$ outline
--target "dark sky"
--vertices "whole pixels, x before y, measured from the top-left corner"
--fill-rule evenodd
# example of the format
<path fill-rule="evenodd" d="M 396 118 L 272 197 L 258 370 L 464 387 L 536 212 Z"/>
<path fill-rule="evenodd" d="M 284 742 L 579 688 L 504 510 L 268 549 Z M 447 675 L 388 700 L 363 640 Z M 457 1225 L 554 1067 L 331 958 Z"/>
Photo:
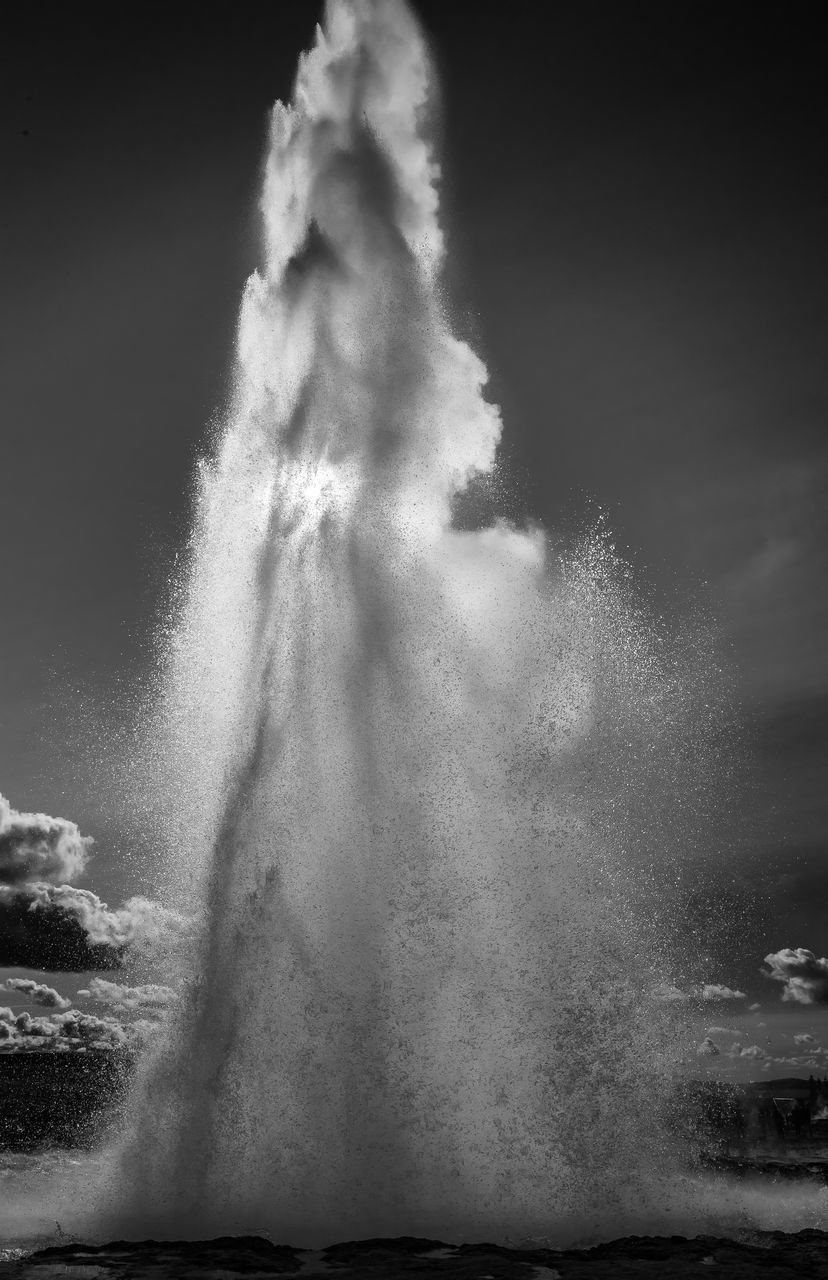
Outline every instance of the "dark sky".
<path fill-rule="evenodd" d="M 668 613 L 692 597 L 710 602 L 732 663 L 757 776 L 749 847 L 738 854 L 775 894 L 779 930 L 766 943 L 828 952 L 826 534 L 828 292 L 825 44 L 818 33 L 819 6 L 790 4 L 769 20 L 758 6 L 707 3 L 560 5 L 420 0 L 444 79 L 443 151 L 452 308 L 488 363 L 506 422 L 506 456 L 520 492 L 516 509 L 558 527 L 602 506 L 623 547 Z M 225 393 L 238 298 L 257 256 L 255 200 L 267 111 L 274 98 L 289 96 L 297 52 L 310 43 L 317 7 L 308 0 L 169 11 L 73 5 L 51 13 L 20 5 L 4 19 L 2 255 L 3 542 L 0 623 L 0 786 L 15 806 L 68 814 L 99 839 L 98 884 L 123 889 L 119 850 L 131 837 L 73 766 L 88 727 L 73 724 L 78 708 L 110 705 L 115 687 L 144 669 L 169 567 L 187 529 L 191 467 Z"/>

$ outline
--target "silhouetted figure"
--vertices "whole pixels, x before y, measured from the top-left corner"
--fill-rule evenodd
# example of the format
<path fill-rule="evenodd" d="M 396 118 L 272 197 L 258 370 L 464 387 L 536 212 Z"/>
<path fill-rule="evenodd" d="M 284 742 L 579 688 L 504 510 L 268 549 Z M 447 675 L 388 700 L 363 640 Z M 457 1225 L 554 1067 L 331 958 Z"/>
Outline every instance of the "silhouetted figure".
<path fill-rule="evenodd" d="M 759 1104 L 757 1108 L 757 1114 L 759 1125 L 760 1135 L 763 1140 L 773 1136 L 775 1125 L 774 1117 L 775 1109 L 772 1102 L 768 1099 L 764 1099 Z"/>
<path fill-rule="evenodd" d="M 786 1123 L 786 1118 L 780 1109 L 774 1103 L 773 1110 L 773 1121 L 777 1139 L 783 1141 L 785 1137 Z"/>
<path fill-rule="evenodd" d="M 805 1135 L 810 1135 L 811 1129 L 811 1112 L 810 1105 L 806 1100 L 802 1099 L 797 1102 L 792 1114 L 792 1118 L 795 1136 L 799 1138 Z"/>

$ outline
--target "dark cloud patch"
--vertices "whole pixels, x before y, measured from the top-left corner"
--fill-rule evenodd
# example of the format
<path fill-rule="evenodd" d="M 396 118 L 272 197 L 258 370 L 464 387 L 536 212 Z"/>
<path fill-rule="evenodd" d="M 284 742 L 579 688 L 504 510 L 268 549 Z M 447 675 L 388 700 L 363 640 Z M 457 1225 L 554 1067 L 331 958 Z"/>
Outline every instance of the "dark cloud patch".
<path fill-rule="evenodd" d="M 65 819 L 17 812 L 0 796 L 0 965 L 25 967 L 56 972 L 117 969 L 128 951 L 157 957 L 177 948 L 189 936 L 191 920 L 142 896 L 131 897 L 120 908 L 112 909 L 91 891 L 66 883 L 85 869 L 92 841 L 80 835 L 77 825 Z M 48 1004 L 50 998 L 46 993 L 39 1002 Z"/>
<path fill-rule="evenodd" d="M 82 837 L 76 824 L 63 818 L 53 818 L 41 813 L 25 813 L 14 810 L 6 799 L 0 794 L 0 885 L 15 885 L 33 881 L 40 882 L 63 883 L 75 879 L 85 868 L 93 842 L 90 837 Z"/>
<path fill-rule="evenodd" d="M 52 897 L 45 892 L 48 886 L 25 887 L 15 889 L 0 888 L 0 964 L 58 972 L 79 972 L 92 969 L 110 970 L 121 966 L 126 945 L 114 946 L 107 942 L 91 942 L 81 917 L 66 906 L 58 896 Z"/>
<path fill-rule="evenodd" d="M 828 1005 L 828 958 L 817 958 L 814 952 L 804 948 L 786 948 L 765 957 L 766 976 L 782 985 L 781 1000 L 795 1003 Z"/>
<path fill-rule="evenodd" d="M 127 952 L 157 956 L 169 953 L 189 937 L 190 920 L 144 897 L 129 898 L 121 908 L 111 909 L 92 892 L 67 885 L 32 884 L 24 886 L 0 886 L 0 965 L 19 966 L 51 971 L 75 972 L 116 969 L 121 965 Z"/>

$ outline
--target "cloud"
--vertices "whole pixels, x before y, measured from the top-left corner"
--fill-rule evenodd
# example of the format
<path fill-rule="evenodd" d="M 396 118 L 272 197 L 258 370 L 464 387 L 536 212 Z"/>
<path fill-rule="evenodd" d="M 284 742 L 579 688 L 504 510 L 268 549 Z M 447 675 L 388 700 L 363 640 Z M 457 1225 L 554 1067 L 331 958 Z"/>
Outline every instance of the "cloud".
<path fill-rule="evenodd" d="M 77 972 L 92 969 L 113 969 L 121 964 L 125 946 L 100 937 L 105 930 L 96 928 L 96 937 L 90 936 L 86 925 L 93 921 L 99 925 L 107 908 L 94 894 L 68 886 L 42 885 L 0 886 L 0 965 L 12 965 L 52 971 Z"/>
<path fill-rule="evenodd" d="M 141 1048 L 158 1030 L 158 1024 L 145 1020 L 126 1025 L 109 1017 L 102 1018 L 73 1009 L 48 1016 L 33 1017 L 27 1012 L 16 1015 L 8 1008 L 0 1008 L 0 1040 L 4 1052 L 68 1052 L 92 1049 L 111 1051 L 126 1051 Z"/>
<path fill-rule="evenodd" d="M 735 1042 L 728 1051 L 729 1058 L 740 1059 L 763 1060 L 768 1057 L 767 1053 L 759 1046 L 755 1044 L 744 1046 L 740 1042 Z"/>
<path fill-rule="evenodd" d="M 674 985 L 666 983 L 659 983 L 653 990 L 653 997 L 658 1000 L 665 1003 L 670 1003 L 683 1001 L 690 998 L 686 993 Z"/>
<path fill-rule="evenodd" d="M 747 998 L 745 993 L 723 985 L 709 983 L 693 986 L 684 990 L 670 983 L 660 983 L 652 990 L 654 998 L 665 1003 L 675 1003 L 687 1001 L 706 1002 L 718 1002 L 743 1000 Z"/>
<path fill-rule="evenodd" d="M 715 1035 L 737 1036 L 740 1034 L 738 1030 L 721 1026 L 712 1026 L 707 1028 L 706 1035 L 708 1037 Z"/>
<path fill-rule="evenodd" d="M 814 1069 L 818 1071 L 825 1068 L 826 1050 L 816 1046 L 812 1052 L 801 1055 L 784 1056 L 774 1057 L 769 1060 L 780 1066 Z"/>
<path fill-rule="evenodd" d="M 22 1012 L 15 1017 L 14 1024 L 17 1030 L 21 1035 L 29 1037 L 49 1037 L 58 1034 L 58 1027 L 50 1018 L 42 1016 L 34 1017 L 27 1012 Z"/>
<path fill-rule="evenodd" d="M 69 1008 L 71 1002 L 63 997 L 53 988 L 30 979 L 20 978 L 8 978 L 0 987 L 0 991 L 8 992 L 17 991 L 26 996 L 29 1001 L 50 1008 L 64 1010 Z"/>
<path fill-rule="evenodd" d="M 813 952 L 804 948 L 785 948 L 775 953 L 768 954 L 763 961 L 769 970 L 764 976 L 782 984 L 782 1000 L 804 1004 L 828 1004 L 828 958 L 817 958 Z"/>
<path fill-rule="evenodd" d="M 190 935 L 190 922 L 187 917 L 142 897 L 129 898 L 121 908 L 112 910 L 92 892 L 69 885 L 30 884 L 23 886 L 0 886 L 0 965 L 13 965 L 53 971 L 111 970 L 120 966 L 127 950 L 153 956 L 169 952 Z"/>
<path fill-rule="evenodd" d="M 808 1033 L 800 1033 L 793 1036 L 794 1043 L 798 1045 L 816 1045 L 815 1037 Z"/>
<path fill-rule="evenodd" d="M 127 1033 L 131 1041 L 131 1046 L 139 1049 L 153 1042 L 159 1036 L 160 1024 L 156 1019 L 139 1018 L 129 1023 L 126 1028 Z"/>
<path fill-rule="evenodd" d="M 71 972 L 118 969 L 127 950 L 156 958 L 176 950 L 191 937 L 192 919 L 141 896 L 130 897 L 121 908 L 112 909 L 91 891 L 66 883 L 85 869 L 92 841 L 81 836 L 75 823 L 41 814 L 18 813 L 0 796 L 0 965 L 21 966 L 44 970 Z"/>
<path fill-rule="evenodd" d="M 85 869 L 93 841 L 88 837 L 82 837 L 76 824 L 63 818 L 53 818 L 43 814 L 17 812 L 0 794 L 0 885 L 14 885 L 33 881 L 54 883 L 71 881 Z"/>
<path fill-rule="evenodd" d="M 761 1003 L 755 1002 L 748 1006 L 748 1012 L 758 1012 L 761 1008 Z"/>
<path fill-rule="evenodd" d="M 119 1013 L 165 1009 L 179 998 L 176 992 L 172 987 L 156 984 L 148 984 L 132 987 L 98 978 L 92 978 L 87 989 L 79 990 L 77 995 L 108 1005 Z"/>
<path fill-rule="evenodd" d="M 721 1051 L 717 1044 L 707 1035 L 698 1046 L 696 1052 L 698 1056 L 718 1056 Z"/>
<path fill-rule="evenodd" d="M 706 984 L 702 987 L 701 998 L 705 1001 L 734 1001 L 746 999 L 746 993 L 723 985 L 715 984 Z"/>

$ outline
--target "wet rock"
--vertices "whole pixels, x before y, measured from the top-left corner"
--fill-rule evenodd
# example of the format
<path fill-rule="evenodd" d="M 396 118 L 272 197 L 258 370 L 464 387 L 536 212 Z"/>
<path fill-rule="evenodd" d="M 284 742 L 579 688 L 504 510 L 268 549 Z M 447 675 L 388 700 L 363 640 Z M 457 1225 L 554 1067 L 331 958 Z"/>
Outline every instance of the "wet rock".
<path fill-rule="evenodd" d="M 584 1250 L 516 1249 L 485 1243 L 454 1246 L 430 1239 L 408 1238 L 346 1242 L 316 1251 L 277 1245 L 258 1237 L 225 1237 L 210 1241 L 160 1242 L 119 1242 L 97 1246 L 76 1243 L 44 1249 L 19 1258 L 0 1261 L 0 1279 L 7 1280 L 196 1280 L 261 1280 L 273 1276 L 297 1277 L 326 1276 L 333 1280 L 411 1280 L 417 1277 L 438 1277 L 442 1280 L 674 1280 L 720 1274 L 736 1280 L 828 1280 L 828 1232 L 806 1230 L 798 1233 L 758 1232 L 739 1240 L 710 1237 L 627 1237 Z"/>

